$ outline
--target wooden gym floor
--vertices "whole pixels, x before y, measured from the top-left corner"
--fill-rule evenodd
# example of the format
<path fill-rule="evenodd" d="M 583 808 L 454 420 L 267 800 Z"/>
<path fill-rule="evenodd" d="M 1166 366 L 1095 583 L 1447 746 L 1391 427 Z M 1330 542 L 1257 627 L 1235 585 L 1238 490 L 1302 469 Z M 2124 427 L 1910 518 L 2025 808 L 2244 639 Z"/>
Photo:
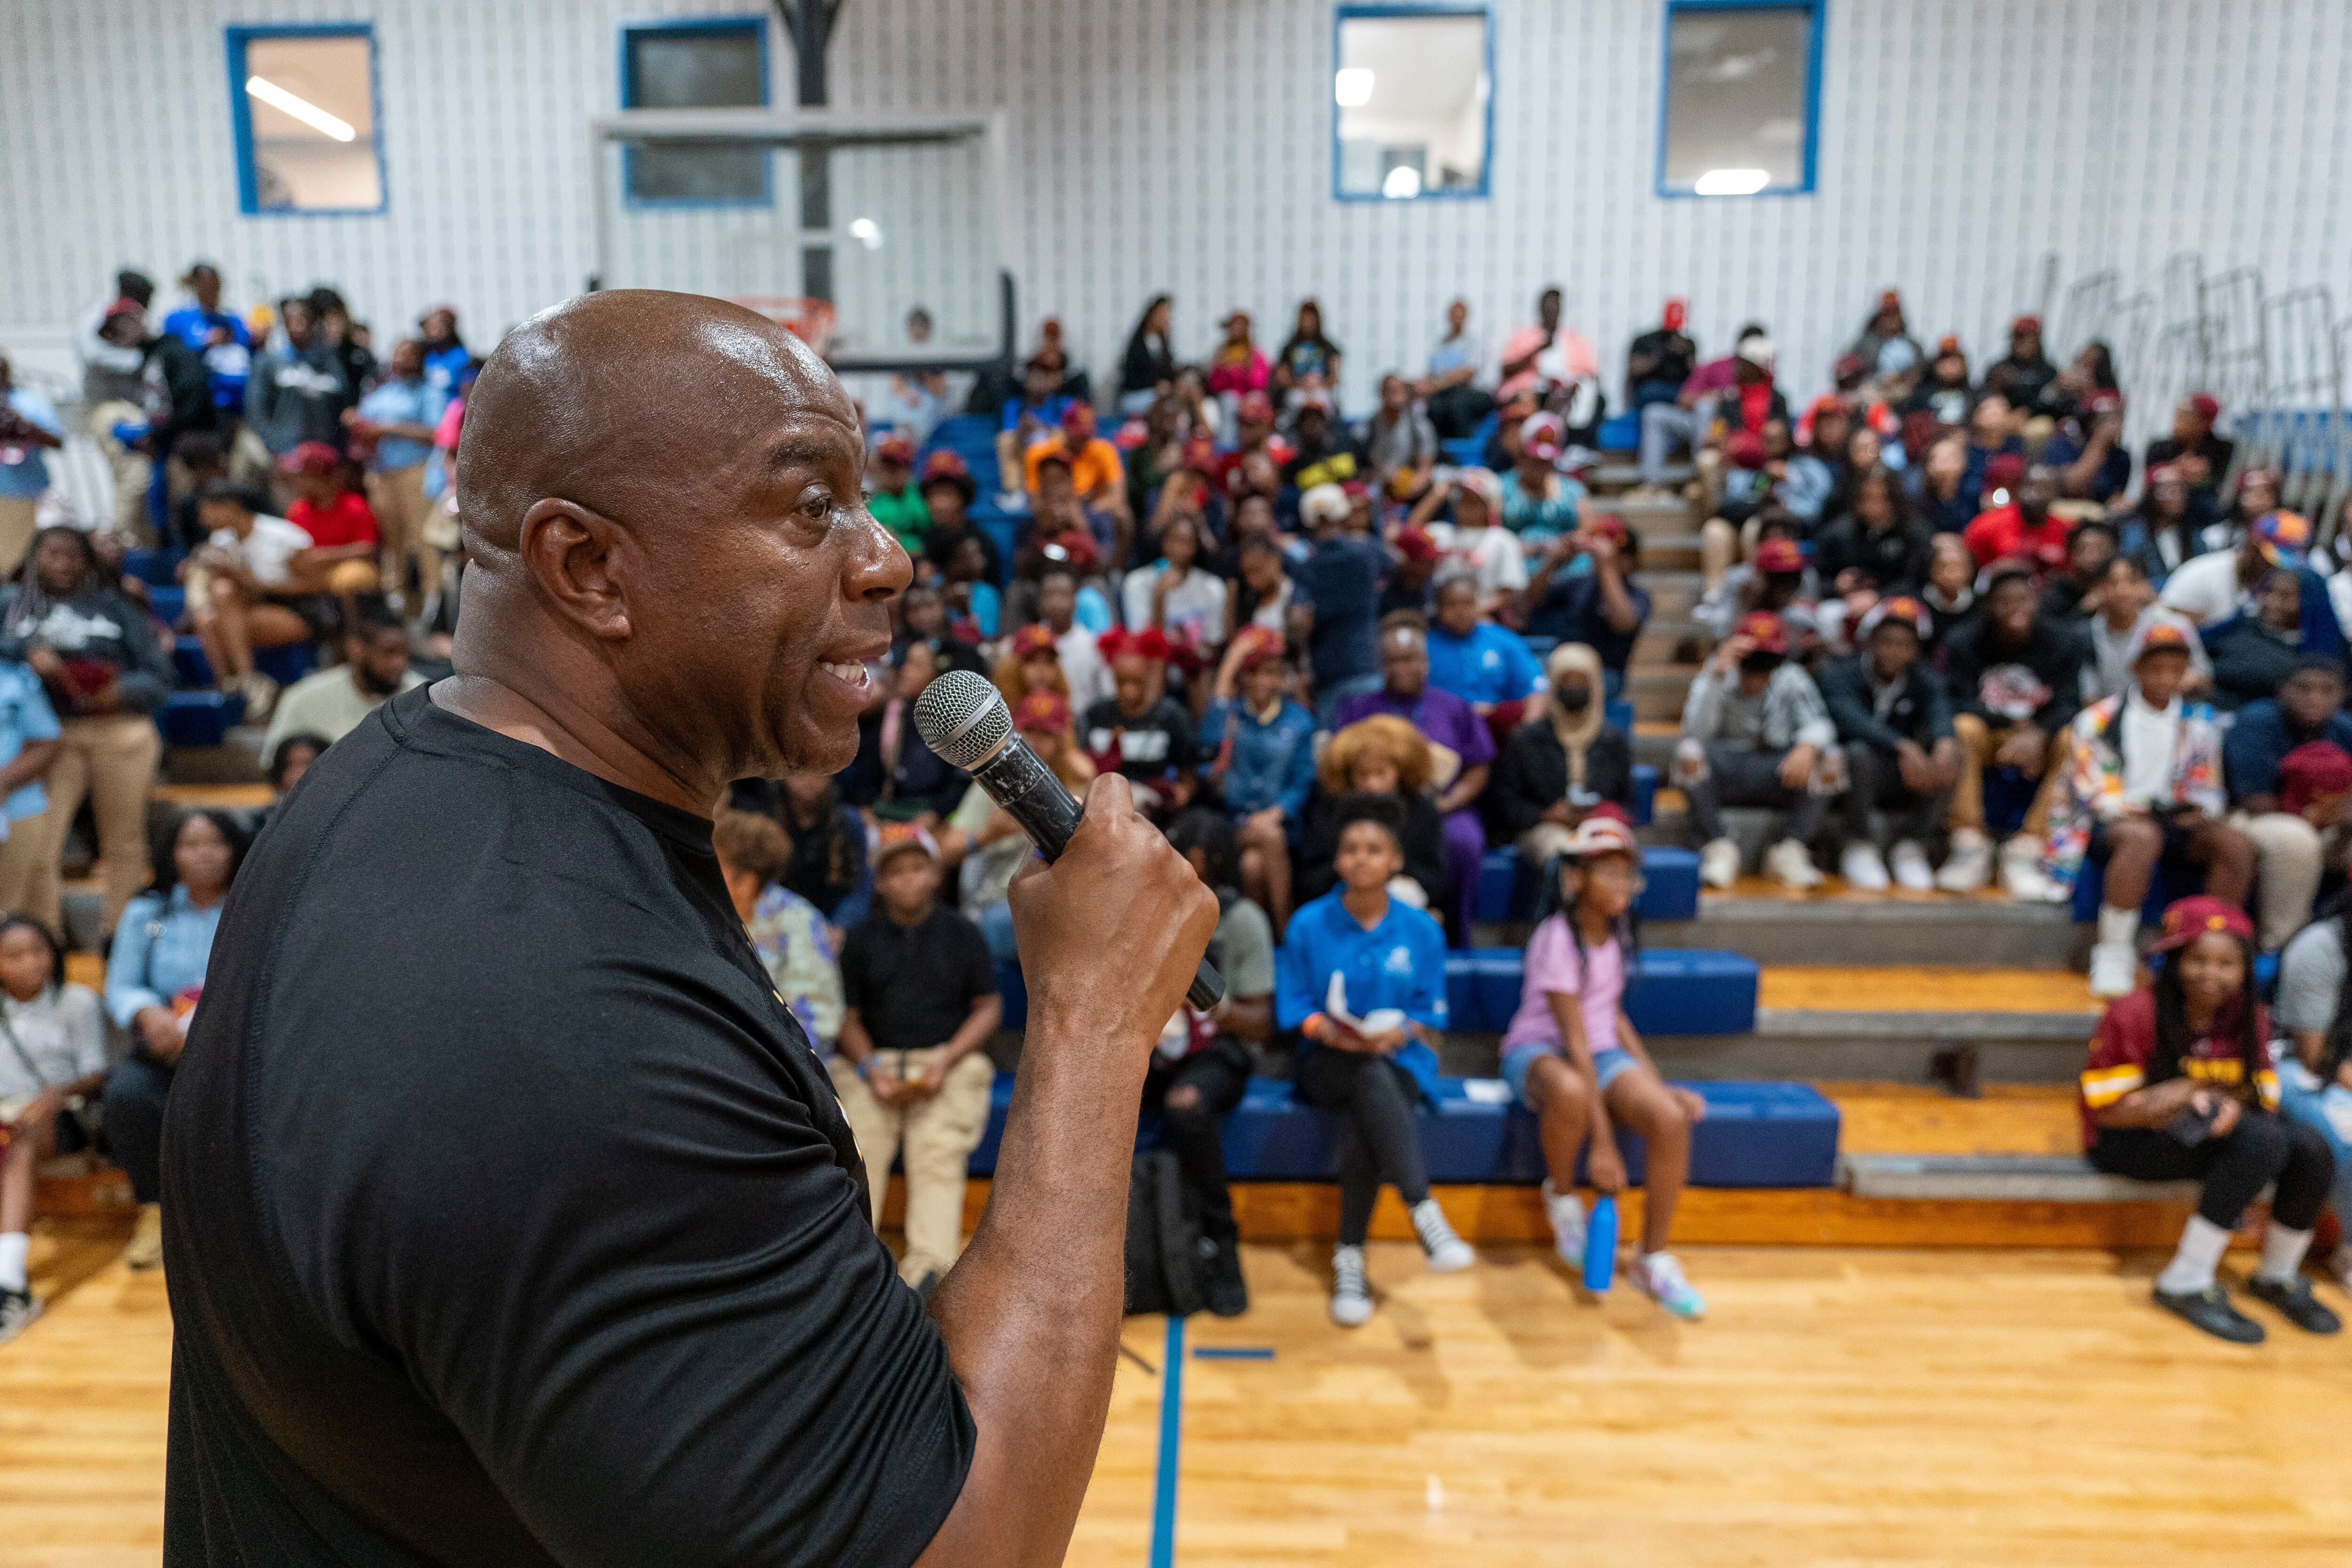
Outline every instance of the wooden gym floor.
<path fill-rule="evenodd" d="M 2314 1341 L 2275 1323 L 2271 1344 L 2247 1352 L 2203 1339 L 2146 1304 L 2153 1256 L 1694 1247 L 1685 1258 L 1713 1307 L 1705 1324 L 1675 1324 L 1622 1286 L 1601 1305 L 1580 1303 L 1546 1250 L 1492 1247 L 1475 1271 L 1433 1279 L 1409 1245 L 1377 1245 L 1371 1268 L 1381 1310 L 1365 1328 L 1343 1332 L 1325 1320 L 1322 1246 L 1249 1247 L 1255 1310 L 1239 1321 L 1192 1320 L 1192 1347 L 1272 1352 L 1271 1359 L 1186 1361 L 1171 1560 L 1191 1568 L 1707 1564 L 2226 1564 L 2308 1568 L 2352 1563 L 2352 1489 L 2343 1485 L 2341 1437 L 2352 1402 L 2352 1341 Z M 34 1257 L 48 1314 L 0 1357 L 0 1560 L 13 1568 L 143 1568 L 158 1560 L 170 1327 L 162 1279 L 121 1270 L 118 1220 L 45 1220 Z M 1124 1337 L 1155 1373 L 1122 1362 L 1108 1429 L 1070 1563 L 1139 1568 L 1150 1561 L 1164 1342 L 1160 1320 L 1136 1319 Z"/>

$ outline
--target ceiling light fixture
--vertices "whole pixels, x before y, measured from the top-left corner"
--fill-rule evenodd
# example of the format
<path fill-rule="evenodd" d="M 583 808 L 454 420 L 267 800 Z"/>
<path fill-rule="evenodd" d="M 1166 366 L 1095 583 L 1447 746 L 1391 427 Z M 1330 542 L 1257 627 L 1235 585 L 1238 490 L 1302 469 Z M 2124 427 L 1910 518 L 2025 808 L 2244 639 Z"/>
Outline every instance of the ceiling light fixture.
<path fill-rule="evenodd" d="M 258 75 L 250 75 L 244 85 L 247 94 L 275 108 L 340 142 L 350 142 L 355 139 L 356 132 L 351 124 Z"/>

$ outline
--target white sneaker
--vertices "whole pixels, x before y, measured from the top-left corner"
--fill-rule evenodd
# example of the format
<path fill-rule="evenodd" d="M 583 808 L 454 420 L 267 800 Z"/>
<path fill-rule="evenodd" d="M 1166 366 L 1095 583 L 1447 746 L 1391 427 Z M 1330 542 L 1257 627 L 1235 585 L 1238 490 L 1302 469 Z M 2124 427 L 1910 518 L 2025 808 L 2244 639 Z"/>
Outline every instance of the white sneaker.
<path fill-rule="evenodd" d="M 44 1304 L 26 1289 L 0 1289 L 0 1345 L 14 1340 L 43 1314 Z"/>
<path fill-rule="evenodd" d="M 1585 1213 L 1580 1199 L 1572 1192 L 1566 1194 L 1557 1193 L 1548 1177 L 1540 1189 L 1545 1210 L 1555 1237 L 1556 1253 L 1572 1269 L 1581 1269 L 1586 1242 Z"/>
<path fill-rule="evenodd" d="M 1978 891 L 1986 886 L 1990 875 L 1992 856 L 1990 842 L 1981 831 L 1964 827 L 1952 833 L 1950 853 L 1935 878 L 1936 886 L 1945 890 L 1963 893 Z"/>
<path fill-rule="evenodd" d="M 2052 880 L 2042 872 L 2039 865 L 2041 844 L 2036 840 L 2021 834 L 2008 840 L 2000 849 L 1999 871 L 2001 888 L 2014 900 L 2030 902 L 2052 902 Z"/>
<path fill-rule="evenodd" d="M 1369 1290 L 1363 1249 L 1360 1247 L 1341 1246 L 1335 1249 L 1333 1259 L 1333 1289 L 1328 1305 L 1329 1314 L 1334 1322 L 1346 1327 L 1361 1326 L 1372 1313 L 1374 1305 Z"/>
<path fill-rule="evenodd" d="M 1890 885 L 1887 867 L 1875 845 L 1866 840 L 1858 840 L 1846 845 L 1841 858 L 1841 876 L 1847 885 L 1854 889 L 1874 892 L 1885 890 Z"/>
<path fill-rule="evenodd" d="M 1434 1197 L 1424 1199 L 1410 1211 L 1412 1224 L 1425 1253 L 1428 1268 L 1433 1273 L 1450 1273 L 1467 1268 L 1475 1262 L 1475 1253 L 1454 1230 Z"/>
<path fill-rule="evenodd" d="M 1737 882 L 1741 869 L 1741 854 L 1735 840 L 1727 837 L 1713 840 L 1704 846 L 1700 853 L 1700 877 L 1705 885 L 1720 889 L 1728 889 Z"/>
<path fill-rule="evenodd" d="M 1765 857 L 1765 868 L 1769 875 L 1786 886 L 1797 889 L 1809 889 L 1821 884 L 1825 879 L 1814 865 L 1811 856 L 1806 846 L 1793 839 L 1784 839 L 1771 847 Z"/>
<path fill-rule="evenodd" d="M 2129 994 L 2137 987 L 2138 963 L 2135 945 L 2128 942 L 2108 942 L 2095 943 L 2091 952 L 2089 969 L 2089 989 L 2095 996 L 2115 998 Z"/>
<path fill-rule="evenodd" d="M 1935 889 L 1935 878 L 1924 848 L 1916 841 L 1905 840 L 1895 845 L 1888 857 L 1894 883 L 1906 890 L 1926 892 Z"/>
<path fill-rule="evenodd" d="M 1702 1320 L 1706 1309 L 1704 1298 L 1690 1285 L 1677 1259 L 1671 1254 L 1660 1252 L 1639 1255 L 1629 1273 L 1635 1288 L 1656 1301 L 1661 1307 L 1675 1317 L 1686 1321 Z"/>

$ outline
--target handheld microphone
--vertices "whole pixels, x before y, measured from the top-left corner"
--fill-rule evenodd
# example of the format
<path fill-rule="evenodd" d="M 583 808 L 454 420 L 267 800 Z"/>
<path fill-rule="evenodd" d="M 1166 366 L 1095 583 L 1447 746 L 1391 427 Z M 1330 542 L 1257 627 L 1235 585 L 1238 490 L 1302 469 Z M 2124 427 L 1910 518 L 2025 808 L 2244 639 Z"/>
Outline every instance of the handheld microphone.
<path fill-rule="evenodd" d="M 971 773 L 977 785 L 1020 825 L 1044 858 L 1050 863 L 1058 858 L 1081 819 L 1082 808 L 1054 772 L 1013 730 L 1009 709 L 992 682 L 970 670 L 951 670 L 938 677 L 916 700 L 914 723 L 927 744 L 944 761 Z M 1215 968 L 1204 957 L 1187 993 L 1186 1002 L 1203 1012 L 1214 1008 L 1224 995 L 1224 983 Z"/>

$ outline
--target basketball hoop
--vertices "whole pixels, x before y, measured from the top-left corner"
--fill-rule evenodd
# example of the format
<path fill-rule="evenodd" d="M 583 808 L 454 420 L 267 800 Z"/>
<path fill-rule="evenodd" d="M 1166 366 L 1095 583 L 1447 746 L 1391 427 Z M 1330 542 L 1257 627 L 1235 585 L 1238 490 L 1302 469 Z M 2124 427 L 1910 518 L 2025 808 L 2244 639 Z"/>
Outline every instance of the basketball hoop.
<path fill-rule="evenodd" d="M 834 341 L 837 321 L 837 312 L 833 302 L 811 298 L 749 295 L 733 297 L 730 301 L 762 315 L 803 338 L 821 357 L 828 354 Z"/>

